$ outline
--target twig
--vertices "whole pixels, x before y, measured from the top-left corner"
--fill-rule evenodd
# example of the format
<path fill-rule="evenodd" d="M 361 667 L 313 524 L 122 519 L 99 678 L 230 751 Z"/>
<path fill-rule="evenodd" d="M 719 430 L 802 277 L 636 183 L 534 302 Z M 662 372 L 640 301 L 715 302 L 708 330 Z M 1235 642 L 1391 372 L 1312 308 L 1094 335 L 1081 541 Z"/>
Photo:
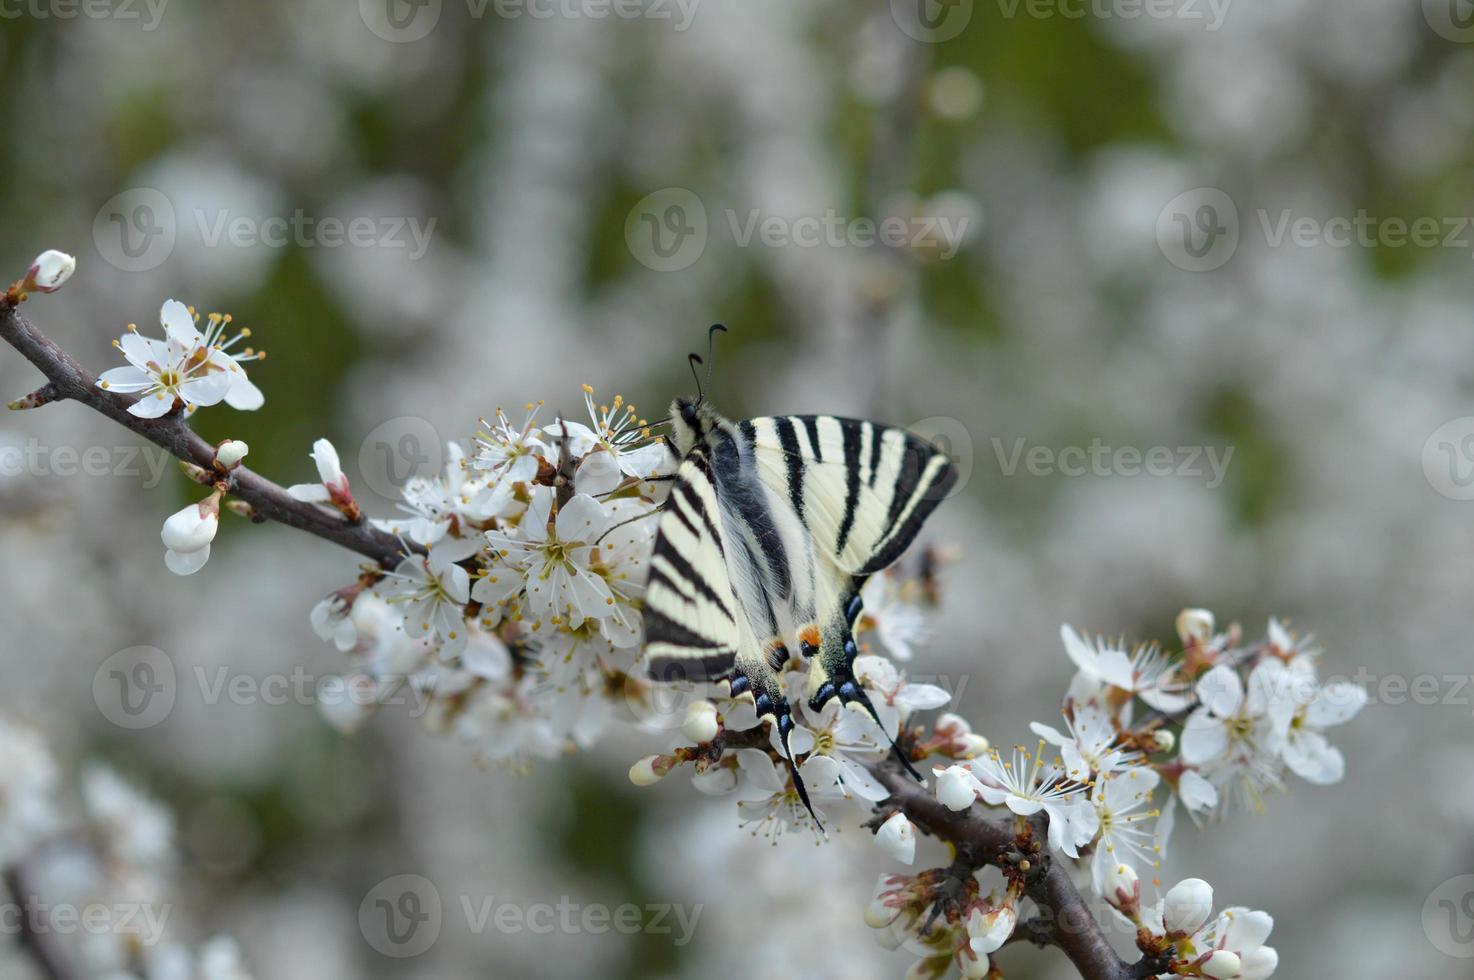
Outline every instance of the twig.
<path fill-rule="evenodd" d="M 171 453 L 180 460 L 210 471 L 216 448 L 193 431 L 177 413 L 155 419 L 142 419 L 126 411 L 136 398 L 99 389 L 95 376 L 34 326 L 12 302 L 0 298 L 0 336 L 41 371 L 49 382 L 24 400 L 31 407 L 57 401 L 73 400 L 97 411 Z M 251 505 L 258 516 L 311 533 L 371 559 L 381 567 L 392 568 L 405 554 L 406 543 L 363 522 L 353 523 L 332 512 L 295 499 L 281 486 L 241 465 L 232 472 L 229 493 Z"/>
<path fill-rule="evenodd" d="M 1136 980 L 1156 974 L 1139 972 L 1138 966 L 1148 969 L 1156 964 L 1129 964 L 1120 960 L 1061 862 L 1052 862 L 1045 871 L 1026 886 L 1025 894 L 1043 909 L 1052 926 L 1046 931 L 1031 927 L 1026 939 L 1035 942 L 1046 941 L 1064 952 L 1084 980 Z M 960 812 L 947 809 L 929 790 L 887 761 L 870 769 L 892 795 L 882 806 L 901 809 L 919 829 L 953 845 L 960 855 L 971 855 L 975 869 L 986 863 L 997 863 L 996 856 L 1013 847 L 1015 835 L 1012 821 L 996 822 L 984 819 L 972 808 Z"/>

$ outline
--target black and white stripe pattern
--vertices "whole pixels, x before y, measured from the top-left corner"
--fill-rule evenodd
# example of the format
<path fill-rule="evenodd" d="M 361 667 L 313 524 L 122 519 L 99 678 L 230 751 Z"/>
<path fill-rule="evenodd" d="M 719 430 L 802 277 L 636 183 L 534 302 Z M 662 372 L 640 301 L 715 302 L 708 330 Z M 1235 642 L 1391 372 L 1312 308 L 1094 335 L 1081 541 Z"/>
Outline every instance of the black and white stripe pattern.
<path fill-rule="evenodd" d="M 911 544 L 927 517 L 954 485 L 957 473 L 944 455 L 926 441 L 897 428 L 830 416 L 783 416 L 745 421 L 738 427 L 757 461 L 760 477 L 773 489 L 787 498 L 818 545 L 841 569 L 859 578 L 890 565 Z"/>

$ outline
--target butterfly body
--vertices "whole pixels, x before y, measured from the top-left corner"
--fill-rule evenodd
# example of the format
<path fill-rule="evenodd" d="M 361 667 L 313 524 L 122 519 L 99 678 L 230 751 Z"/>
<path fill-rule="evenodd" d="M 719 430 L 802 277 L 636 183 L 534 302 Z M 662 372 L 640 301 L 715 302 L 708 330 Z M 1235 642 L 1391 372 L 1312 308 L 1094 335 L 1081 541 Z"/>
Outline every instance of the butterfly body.
<path fill-rule="evenodd" d="M 852 635 L 865 579 L 896 559 L 955 480 L 955 470 L 932 445 L 899 429 L 831 416 L 785 416 L 730 422 L 703 401 L 682 398 L 671 404 L 671 444 L 681 460 L 656 540 L 645 607 L 647 670 L 658 679 L 729 681 L 734 695 L 751 694 L 760 719 L 771 722 L 779 733 L 801 797 L 808 799 L 786 746 L 794 720 L 780 677 L 795 650 L 808 661 L 806 701 L 816 711 L 836 697 L 880 720 L 852 671 L 858 650 Z"/>

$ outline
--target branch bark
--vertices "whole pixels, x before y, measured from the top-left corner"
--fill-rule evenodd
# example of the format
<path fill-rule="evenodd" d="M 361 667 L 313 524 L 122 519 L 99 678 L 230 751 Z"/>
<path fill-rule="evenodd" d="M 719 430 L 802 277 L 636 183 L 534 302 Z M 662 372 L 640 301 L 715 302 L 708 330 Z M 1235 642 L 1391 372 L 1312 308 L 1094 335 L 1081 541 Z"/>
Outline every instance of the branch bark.
<path fill-rule="evenodd" d="M 1024 891 L 1054 923 L 1048 940 L 1066 955 L 1084 980 L 1139 980 L 1154 973 L 1139 973 L 1137 964 L 1127 964 L 1116 954 L 1063 864 L 1056 861 Z M 911 821 L 923 831 L 954 845 L 960 855 L 967 855 L 974 869 L 995 861 L 996 854 L 1013 846 L 1015 836 L 1012 821 L 998 822 L 984 819 L 975 807 L 955 812 L 942 805 L 931 791 L 887 761 L 870 770 L 892 795 L 883 805 L 898 805 Z"/>
<path fill-rule="evenodd" d="M 216 448 L 193 431 L 181 416 L 171 415 L 156 419 L 143 419 L 130 414 L 127 409 L 137 398 L 108 392 L 96 386 L 97 377 L 36 328 L 11 301 L 0 298 L 0 337 L 40 370 L 48 382 L 28 399 L 33 406 L 66 400 L 75 401 L 102 414 L 162 448 L 181 460 L 211 471 Z M 338 514 L 292 498 L 285 488 L 241 465 L 231 472 L 229 494 L 251 505 L 260 517 L 302 530 L 360 554 L 384 568 L 392 568 L 406 553 L 405 542 L 362 521 L 352 523 Z"/>

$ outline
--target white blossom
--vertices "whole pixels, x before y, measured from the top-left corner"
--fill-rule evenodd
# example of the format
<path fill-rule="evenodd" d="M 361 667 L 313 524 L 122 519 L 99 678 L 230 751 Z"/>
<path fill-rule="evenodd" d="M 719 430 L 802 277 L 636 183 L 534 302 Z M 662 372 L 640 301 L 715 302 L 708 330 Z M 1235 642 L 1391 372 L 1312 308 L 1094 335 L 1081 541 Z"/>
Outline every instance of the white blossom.
<path fill-rule="evenodd" d="M 165 563 L 168 569 L 177 575 L 186 576 L 198 571 L 207 562 L 211 552 L 211 544 L 218 532 L 220 495 L 218 491 L 201 501 L 188 505 L 166 519 L 161 529 L 160 536 L 166 548 Z"/>
<path fill-rule="evenodd" d="M 178 402 L 183 404 L 186 416 L 202 406 L 211 406 L 224 401 L 235 409 L 255 410 L 265 401 L 259 390 L 248 379 L 240 363 L 264 356 L 248 348 L 235 355 L 228 351 L 241 339 L 250 335 L 248 329 L 226 340 L 223 335 L 232 318 L 211 313 L 205 333 L 197 329 L 197 315 L 177 300 L 168 300 L 161 309 L 160 318 L 166 334 L 163 340 L 142 337 L 133 327 L 114 343 L 130 364 L 108 370 L 99 377 L 98 386 L 113 392 L 141 395 L 127 410 L 136 417 L 153 418 L 167 414 Z"/>

